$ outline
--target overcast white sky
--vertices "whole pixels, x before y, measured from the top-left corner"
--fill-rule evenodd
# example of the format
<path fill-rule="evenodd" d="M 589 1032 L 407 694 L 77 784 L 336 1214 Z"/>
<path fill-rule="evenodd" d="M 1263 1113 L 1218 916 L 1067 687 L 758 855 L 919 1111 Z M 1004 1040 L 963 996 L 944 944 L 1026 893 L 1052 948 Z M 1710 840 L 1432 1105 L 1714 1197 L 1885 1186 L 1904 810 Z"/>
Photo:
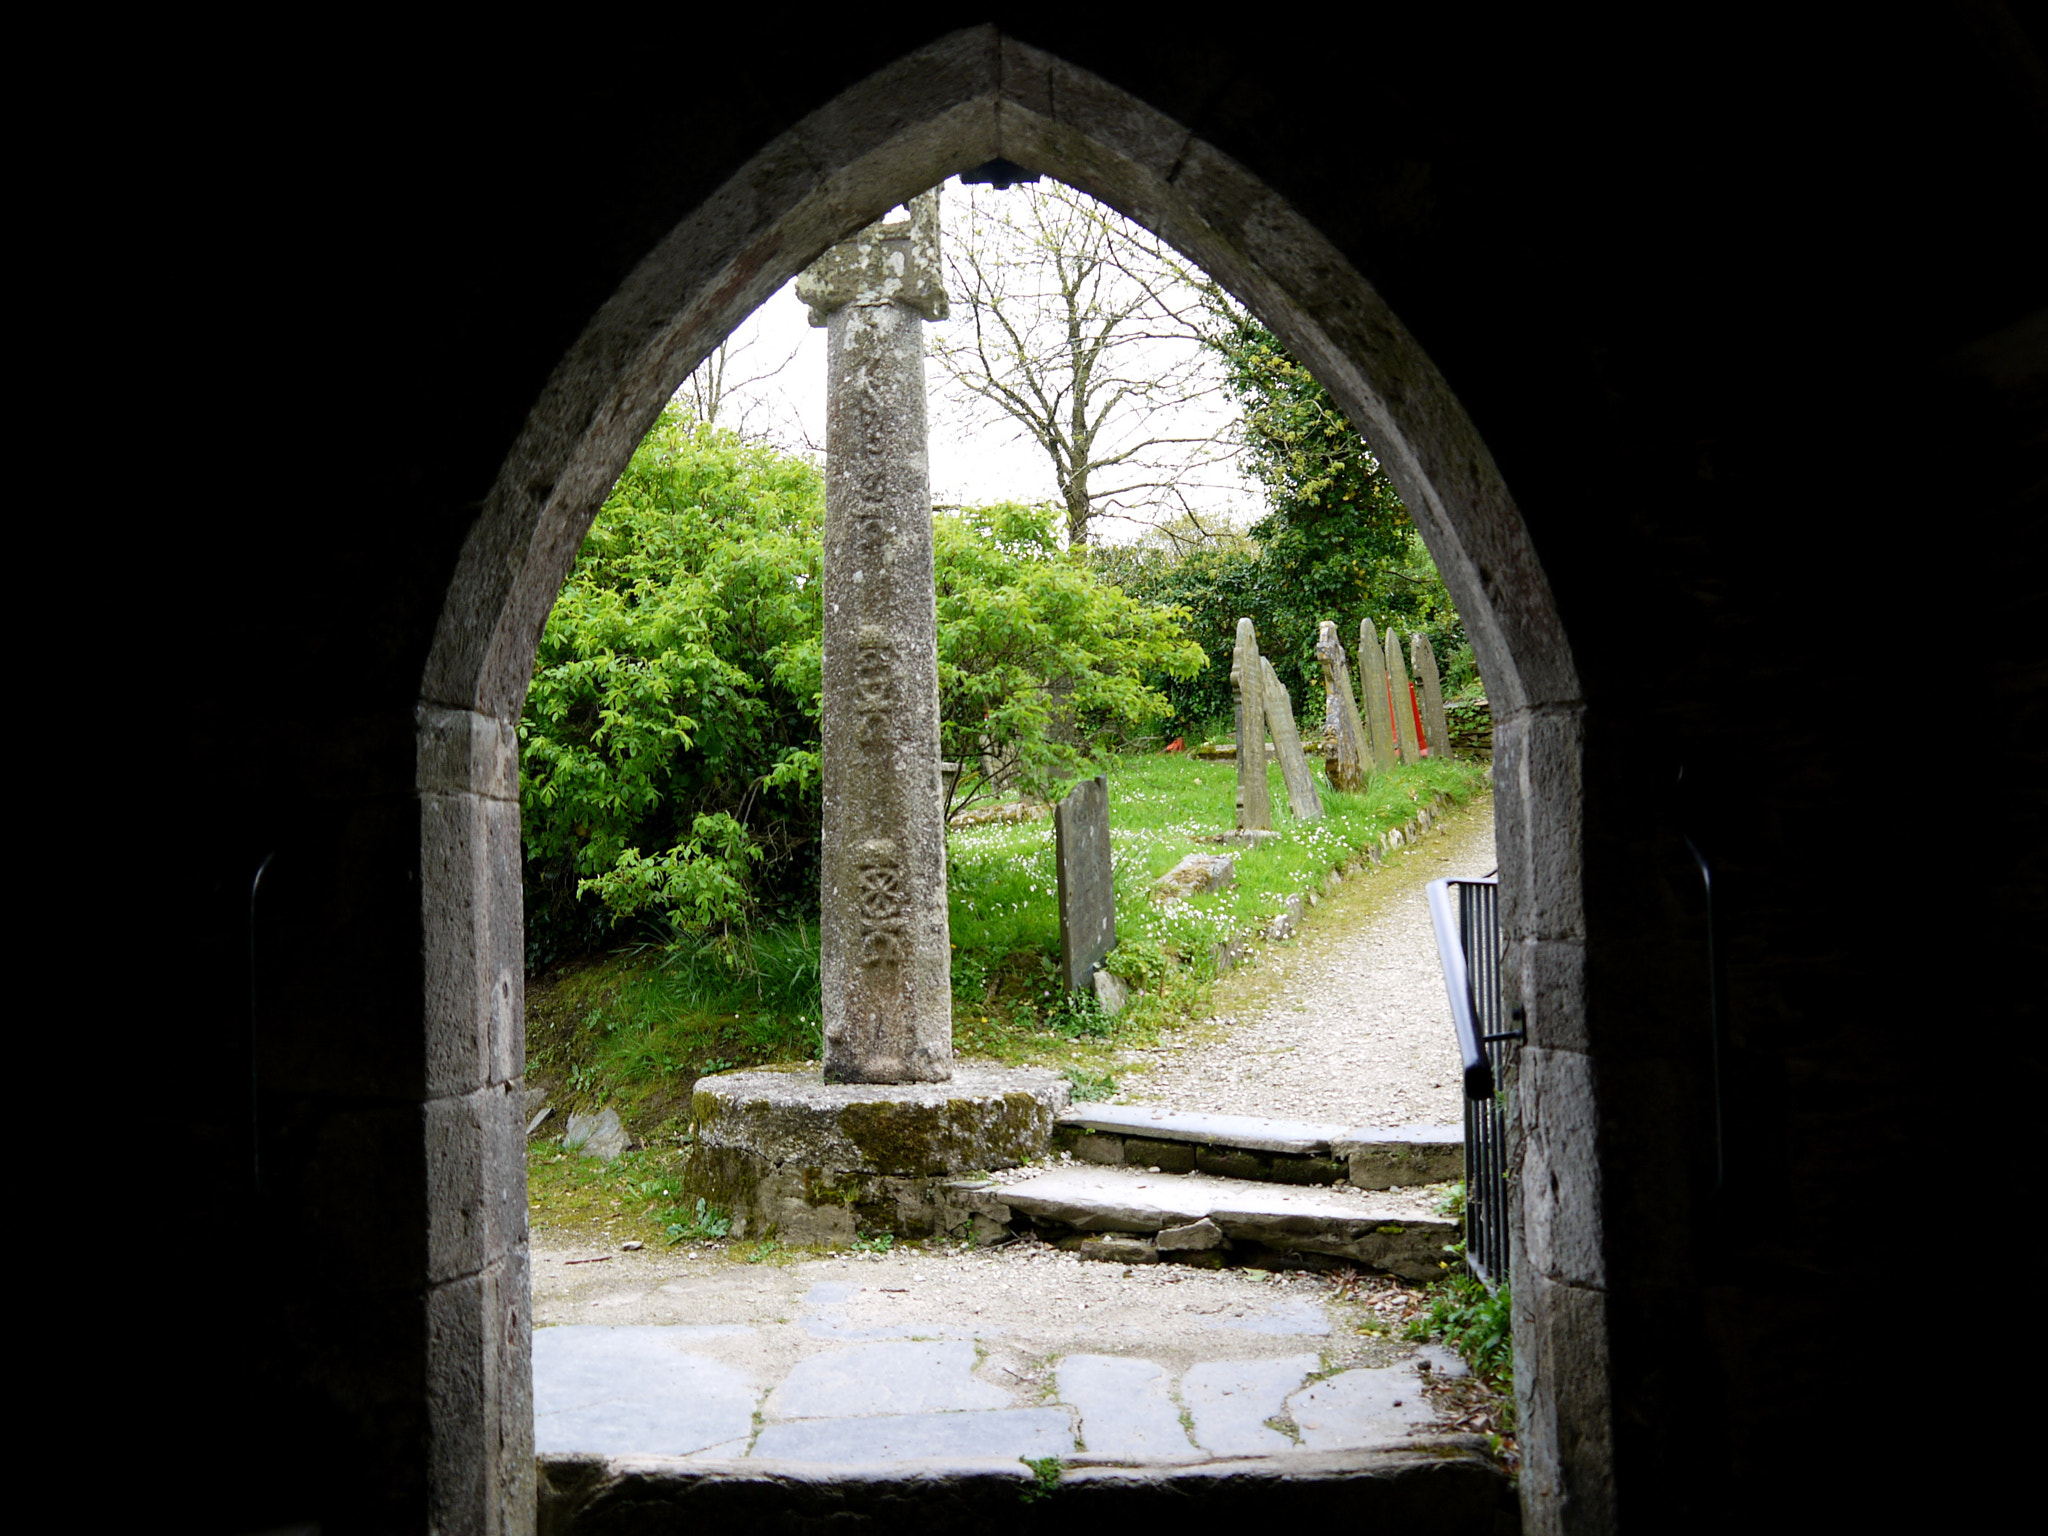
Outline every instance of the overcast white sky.
<path fill-rule="evenodd" d="M 822 455 L 825 434 L 826 332 L 809 326 L 806 307 L 796 298 L 792 281 L 738 326 L 730 339 L 726 399 L 720 411 L 720 423 L 765 436 L 786 449 Z M 994 417 L 987 406 L 975 415 L 951 397 L 945 373 L 936 361 L 927 359 L 927 381 L 931 428 L 929 457 L 933 498 L 938 503 L 1043 502 L 1058 499 L 1052 466 L 1044 451 L 1007 420 Z M 1189 497 L 1206 518 L 1225 516 L 1243 528 L 1265 510 L 1257 487 L 1234 474 L 1210 475 L 1213 484 L 1193 490 Z M 1233 416 L 1226 402 L 1190 410 L 1175 435 L 1199 435 L 1228 425 Z M 1095 536 L 1113 544 L 1134 540 L 1144 529 L 1127 521 L 1104 519 Z M 776 370 L 771 377 L 736 389 L 734 381 Z M 964 195 L 956 179 L 946 186 L 947 201 Z M 933 324 L 932 329 L 959 323 L 957 319 Z M 979 196 L 1003 195 L 977 188 Z"/>

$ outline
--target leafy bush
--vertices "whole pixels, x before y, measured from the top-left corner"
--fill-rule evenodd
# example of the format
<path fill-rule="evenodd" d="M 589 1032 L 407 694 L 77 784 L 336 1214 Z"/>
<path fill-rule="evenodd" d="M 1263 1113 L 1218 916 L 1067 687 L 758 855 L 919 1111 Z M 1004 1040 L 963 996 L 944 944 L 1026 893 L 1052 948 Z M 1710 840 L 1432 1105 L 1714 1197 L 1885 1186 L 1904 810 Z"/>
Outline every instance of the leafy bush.
<path fill-rule="evenodd" d="M 1069 555 L 1060 546 L 1054 509 L 1003 504 L 959 510 L 935 519 L 942 752 L 964 765 L 949 811 L 1011 784 L 1044 798 L 1057 798 L 1063 783 L 1101 770 L 1101 749 L 1168 714 L 1169 702 L 1148 680 L 1191 678 L 1207 664 L 1201 649 L 1185 636 L 1182 614 L 1168 606 L 1139 601 L 1100 577 L 1083 554 Z"/>
<path fill-rule="evenodd" d="M 1441 1338 L 1463 1355 L 1475 1373 L 1496 1387 L 1511 1386 L 1513 1370 L 1510 1292 L 1505 1284 L 1492 1292 L 1474 1276 L 1459 1273 L 1431 1287 L 1428 1313 L 1409 1325 L 1409 1337 L 1414 1339 Z"/>
<path fill-rule="evenodd" d="M 763 904 L 796 905 L 816 887 L 821 478 L 812 465 L 699 424 L 671 408 L 648 434 L 598 515 L 544 629 L 522 723 L 522 798 L 529 922 L 539 961 L 582 948 L 624 919 L 648 913 L 674 931 L 731 931 Z"/>
<path fill-rule="evenodd" d="M 650 920 L 664 939 L 708 939 L 737 968 L 762 959 L 747 936 L 757 922 L 815 910 L 821 805 L 818 777 L 823 482 L 811 464 L 693 421 L 675 408 L 664 412 L 599 512 L 544 630 L 520 731 L 530 965 L 589 949 L 624 924 Z M 1005 505 L 938 516 L 935 525 L 943 750 L 965 764 L 955 803 L 989 793 L 992 776 L 1048 797 L 1062 781 L 1097 771 L 1104 746 L 1167 713 L 1167 701 L 1147 680 L 1189 677 L 1205 663 L 1172 611 L 1136 600 L 1060 549 L 1052 510 Z"/>

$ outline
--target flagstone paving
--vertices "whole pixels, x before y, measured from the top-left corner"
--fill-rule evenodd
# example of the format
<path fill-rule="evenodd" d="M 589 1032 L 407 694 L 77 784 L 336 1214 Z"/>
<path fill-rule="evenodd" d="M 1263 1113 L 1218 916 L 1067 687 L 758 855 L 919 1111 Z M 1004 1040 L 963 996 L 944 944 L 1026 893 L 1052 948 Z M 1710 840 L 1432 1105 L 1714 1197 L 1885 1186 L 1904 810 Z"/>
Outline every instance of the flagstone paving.
<path fill-rule="evenodd" d="M 1433 1427 L 1424 1373 L 1464 1374 L 1454 1354 L 1366 1333 L 1367 1312 L 1323 1277 L 1092 1262 L 1027 1237 L 987 1249 L 920 1247 L 741 1263 L 730 1246 L 616 1253 L 562 1248 L 538 1232 L 533 1239 L 535 1419 L 539 1452 L 690 1458 L 692 1462 L 850 1467 L 1041 1460 L 1175 1467 L 1224 1458 L 1301 1456 L 1400 1443 Z M 1342 892 L 1331 919 L 1272 957 L 1245 1010 L 1192 1048 L 1159 1052 L 1128 1080 L 1131 1098 L 1188 1111 L 1389 1127 L 1458 1121 L 1456 1057 L 1420 886 L 1440 874 L 1482 875 L 1492 864 L 1491 800 L 1484 799 L 1385 871 Z M 1022 1200 L 1099 1200 L 1109 1184 L 1120 1203 L 1195 1215 L 1225 1208 L 1224 1179 L 1068 1167 L 1004 1175 Z M 1417 1222 L 1433 1194 L 1336 1188 L 1263 1193 L 1325 1221 Z"/>
<path fill-rule="evenodd" d="M 702 1253 L 620 1253 L 601 1265 L 569 1261 L 597 1256 L 535 1243 L 535 1408 L 538 1451 L 855 1465 L 918 1461 L 951 1463 L 1056 1458 L 1075 1463 L 1162 1464 L 1394 1443 L 1431 1422 L 1417 1362 L 1460 1370 L 1448 1351 L 1391 1343 L 1359 1331 L 1365 1314 L 1310 1276 L 1103 1265 L 1025 1239 L 998 1249 L 849 1254 L 756 1266 Z"/>

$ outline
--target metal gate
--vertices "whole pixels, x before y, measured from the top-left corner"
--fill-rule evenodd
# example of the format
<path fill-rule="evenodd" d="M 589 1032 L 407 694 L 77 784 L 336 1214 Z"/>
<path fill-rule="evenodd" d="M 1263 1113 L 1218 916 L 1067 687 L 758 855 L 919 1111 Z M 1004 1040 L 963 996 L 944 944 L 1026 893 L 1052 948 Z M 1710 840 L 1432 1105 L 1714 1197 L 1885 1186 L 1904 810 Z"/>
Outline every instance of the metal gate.
<path fill-rule="evenodd" d="M 1491 1287 L 1507 1277 L 1509 1253 L 1508 1228 L 1507 1133 L 1503 1077 L 1510 1045 L 1524 1038 L 1523 1030 L 1504 1031 L 1500 985 L 1501 947 L 1497 910 L 1497 878 L 1479 880 L 1438 880 L 1427 885 L 1432 921 L 1463 1063 L 1466 1208 L 1466 1258 L 1469 1269 Z"/>

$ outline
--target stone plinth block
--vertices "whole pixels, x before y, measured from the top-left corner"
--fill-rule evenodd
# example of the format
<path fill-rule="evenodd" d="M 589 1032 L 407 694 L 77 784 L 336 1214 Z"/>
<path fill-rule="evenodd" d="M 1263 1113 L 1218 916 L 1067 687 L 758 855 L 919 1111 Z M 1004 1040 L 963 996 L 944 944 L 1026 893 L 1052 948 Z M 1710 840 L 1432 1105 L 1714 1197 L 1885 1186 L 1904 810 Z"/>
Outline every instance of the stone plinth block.
<path fill-rule="evenodd" d="M 1113 877 L 1106 775 L 1076 783 L 1057 807 L 1055 819 L 1057 883 L 1061 949 L 1061 975 L 1069 991 L 1089 989 L 1097 966 L 1116 944 Z"/>
<path fill-rule="evenodd" d="M 790 1242 L 843 1243 L 866 1231 L 919 1237 L 971 1228 L 977 1207 L 949 1186 L 965 1171 L 1008 1168 L 1046 1156 L 1056 1116 L 1070 1103 L 1071 1086 L 1064 1076 L 1044 1069 L 957 1066 L 949 1082 L 886 1085 L 827 1083 L 818 1068 L 735 1072 L 699 1079 L 692 1101 L 697 1141 L 684 1179 L 686 1194 L 732 1214 L 734 1236 L 778 1235 Z"/>

